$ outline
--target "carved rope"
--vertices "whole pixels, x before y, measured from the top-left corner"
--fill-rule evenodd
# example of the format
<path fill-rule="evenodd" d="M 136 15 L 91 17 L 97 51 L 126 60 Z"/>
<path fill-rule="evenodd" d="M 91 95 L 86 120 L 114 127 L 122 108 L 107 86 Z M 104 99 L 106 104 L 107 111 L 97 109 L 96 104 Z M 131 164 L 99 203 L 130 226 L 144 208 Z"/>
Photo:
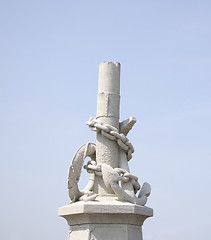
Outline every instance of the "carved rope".
<path fill-rule="evenodd" d="M 119 133 L 117 128 L 114 127 L 108 124 L 103 124 L 96 120 L 98 119 L 95 118 L 90 118 L 86 123 L 92 131 L 100 132 L 102 135 L 113 141 L 116 141 L 119 146 L 126 152 L 128 162 L 132 157 L 132 153 L 134 153 L 134 148 L 132 144 L 129 140 L 123 133 Z"/>
<path fill-rule="evenodd" d="M 130 181 L 131 181 L 132 184 L 134 189 L 134 192 L 137 193 L 137 192 L 140 188 L 140 185 L 138 181 L 138 177 L 132 174 L 124 169 L 120 168 L 114 168 L 114 169 L 119 175 L 119 181 L 126 183 Z M 97 164 L 96 161 L 89 161 L 88 160 L 87 165 L 84 165 L 84 169 L 86 169 L 89 174 L 94 173 L 96 175 L 101 177 L 102 175 L 102 171 L 101 164 Z"/>

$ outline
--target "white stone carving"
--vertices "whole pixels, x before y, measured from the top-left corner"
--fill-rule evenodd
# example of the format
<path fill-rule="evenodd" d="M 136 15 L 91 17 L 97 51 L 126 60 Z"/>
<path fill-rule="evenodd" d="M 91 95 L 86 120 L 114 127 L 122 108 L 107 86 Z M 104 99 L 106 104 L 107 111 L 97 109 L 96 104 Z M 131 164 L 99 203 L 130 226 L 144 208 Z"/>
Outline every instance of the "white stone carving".
<path fill-rule="evenodd" d="M 139 179 L 138 178 L 130 173 L 124 171 L 123 172 L 121 168 L 119 172 L 124 174 L 122 176 L 118 174 L 118 170 L 116 171 L 110 166 L 106 164 L 102 164 L 102 176 L 105 184 L 107 188 L 110 186 L 120 200 L 125 200 L 132 203 L 139 205 L 145 205 L 147 201 L 147 197 L 150 195 L 151 189 L 150 185 L 148 183 L 144 183 L 138 197 L 132 196 L 131 196 L 119 186 L 118 181 L 125 182 L 131 181 L 133 185 L 134 189 L 135 192 L 137 188 L 137 185 L 139 189 L 139 185 L 138 182 L 135 182 Z"/>
<path fill-rule="evenodd" d="M 79 200 L 87 201 L 96 199 L 97 194 L 94 194 L 93 191 L 95 176 L 96 175 L 92 173 L 90 176 L 89 182 L 88 183 L 84 190 L 80 191 L 78 187 L 78 183 L 80 178 L 82 168 L 86 157 L 90 157 L 95 163 L 96 159 L 96 145 L 92 143 L 87 143 L 79 148 L 79 149 L 76 153 L 72 161 L 69 169 L 68 180 L 68 185 L 69 195 L 73 203 Z"/>
<path fill-rule="evenodd" d="M 89 201 L 87 202 L 79 201 L 72 204 L 69 204 L 63 207 L 59 208 L 59 215 L 66 219 L 70 227 L 69 235 L 67 240 L 85 240 L 83 239 L 92 240 L 94 239 L 99 240 L 142 240 L 142 226 L 145 219 L 152 216 L 153 212 L 151 208 L 145 207 L 127 202 L 118 201 L 114 198 L 110 197 L 107 197 L 107 201 L 104 201 L 103 198 L 99 198 L 99 201 Z"/>
<path fill-rule="evenodd" d="M 59 209 L 59 215 L 64 217 L 68 222 L 70 229 L 68 240 L 85 239 L 97 239 L 101 240 L 108 239 L 110 240 L 115 239 L 138 240 L 142 239 L 142 232 L 141 227 L 144 221 L 147 217 L 152 216 L 152 209 L 144 207 L 151 192 L 151 188 L 149 184 L 145 182 L 141 187 L 138 181 L 138 177 L 130 173 L 128 162 L 131 159 L 134 152 L 134 148 L 127 135 L 137 120 L 133 116 L 120 123 L 119 118 L 120 86 L 120 63 L 105 62 L 100 64 L 99 69 L 99 75 L 97 105 L 97 117 L 89 119 L 86 123 L 90 129 L 96 132 L 96 145 L 93 143 L 88 143 L 81 146 L 76 153 L 70 165 L 68 177 L 68 185 L 69 195 L 72 203 Z M 89 181 L 85 189 L 80 190 L 78 186 L 83 166 L 90 175 Z M 86 164 L 85 157 L 91 158 Z M 109 235 L 104 232 L 109 230 Z"/>
<path fill-rule="evenodd" d="M 147 197 L 150 195 L 151 189 L 149 183 L 144 183 L 141 190 L 141 195 L 138 197 L 134 196 L 140 188 L 140 184 L 138 182 L 138 178 L 130 173 L 127 161 L 131 159 L 134 152 L 134 148 L 132 144 L 126 136 L 132 128 L 136 121 L 135 117 L 131 117 L 123 122 L 119 123 L 119 64 L 108 62 L 100 65 L 100 75 L 99 80 L 97 118 L 91 118 L 86 122 L 90 129 L 97 132 L 97 145 L 90 143 L 83 145 L 76 153 L 69 168 L 68 183 L 69 195 L 73 203 L 74 202 L 80 200 L 94 200 L 99 192 L 108 193 L 115 193 L 120 200 L 128 201 L 140 205 L 145 205 L 147 201 Z M 78 183 L 85 157 L 89 157 L 92 159 L 84 166 L 91 175 L 87 186 L 82 192 L 78 188 Z M 103 191 L 96 188 L 94 190 L 94 185 L 99 185 L 99 177 L 104 183 L 104 187 Z M 117 182 L 121 181 L 122 189 Z M 98 153 L 96 159 L 96 152 Z"/>
<path fill-rule="evenodd" d="M 100 122 L 95 118 L 90 118 L 90 120 L 85 123 L 88 125 L 89 125 L 90 129 L 97 132 L 102 134 L 105 137 L 112 141 L 116 141 L 120 148 L 124 150 L 126 152 L 128 161 L 132 158 L 132 153 L 134 153 L 134 148 L 130 141 L 129 140 L 123 133 L 119 133 L 118 129 L 108 124 L 104 124 Z"/>

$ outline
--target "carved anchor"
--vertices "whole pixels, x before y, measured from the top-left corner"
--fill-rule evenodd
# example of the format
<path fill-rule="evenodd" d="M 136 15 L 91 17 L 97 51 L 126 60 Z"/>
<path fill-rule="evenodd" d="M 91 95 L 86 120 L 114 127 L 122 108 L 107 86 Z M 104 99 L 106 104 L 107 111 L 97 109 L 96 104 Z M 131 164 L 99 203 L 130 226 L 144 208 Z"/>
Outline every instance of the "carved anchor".
<path fill-rule="evenodd" d="M 98 93 L 97 116 L 96 118 L 90 118 L 90 120 L 86 122 L 90 129 L 97 132 L 97 138 L 96 145 L 93 143 L 88 143 L 79 148 L 72 160 L 69 170 L 68 179 L 68 183 L 69 195 L 72 201 L 75 202 L 80 200 L 87 201 L 96 200 L 97 195 L 104 196 L 111 194 L 116 195 L 119 200 L 126 201 L 140 205 L 145 205 L 152 189 L 148 183 L 144 183 L 137 198 L 135 195 L 140 188 L 137 177 L 130 173 L 128 162 L 132 157 L 134 151 L 134 147 L 127 137 L 127 135 L 132 128 L 136 121 L 136 119 L 132 117 L 120 123 L 119 124 L 120 78 L 120 64 L 118 63 L 105 62 L 105 63 L 100 64 Z M 79 191 L 78 184 L 83 166 L 91 175 L 88 183 L 85 189 Z M 89 157 L 92 159 L 84 166 L 85 157 Z M 121 187 L 119 186 L 119 182 L 121 182 Z"/>
<path fill-rule="evenodd" d="M 106 164 L 102 164 L 102 175 L 105 185 L 109 188 L 110 186 L 117 196 L 119 200 L 125 200 L 127 201 L 135 204 L 144 206 L 145 205 L 147 201 L 147 197 L 150 195 L 151 189 L 150 185 L 148 183 L 144 183 L 138 197 L 132 197 L 125 191 L 120 187 L 118 183 L 119 181 L 124 182 L 128 182 L 128 181 L 127 177 L 123 177 L 118 174 L 117 171 L 110 166 Z"/>
<path fill-rule="evenodd" d="M 92 161 L 96 161 L 96 145 L 93 143 L 89 143 L 82 145 L 78 150 L 73 158 L 73 159 L 69 168 L 68 179 L 68 187 L 69 195 L 73 203 L 79 200 L 87 201 L 96 199 L 97 194 L 93 194 L 93 190 L 95 178 L 95 174 L 91 174 L 90 177 L 89 181 L 86 187 L 81 191 L 79 190 L 78 185 L 83 165 L 84 165 L 84 161 L 86 157 L 91 157 Z"/>

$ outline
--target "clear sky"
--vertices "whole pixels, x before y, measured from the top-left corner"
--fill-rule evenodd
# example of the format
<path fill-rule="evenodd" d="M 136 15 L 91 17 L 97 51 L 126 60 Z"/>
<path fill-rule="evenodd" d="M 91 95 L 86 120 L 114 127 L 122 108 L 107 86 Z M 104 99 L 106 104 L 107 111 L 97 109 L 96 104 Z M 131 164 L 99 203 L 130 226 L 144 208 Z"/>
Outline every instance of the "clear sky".
<path fill-rule="evenodd" d="M 95 140 L 95 134 L 89 130 L 85 123 L 90 117 L 96 115 L 96 104 L 98 65 L 104 61 L 116 61 L 121 63 L 121 121 L 133 115 L 138 119 L 129 136 L 136 150 L 130 163 L 131 172 L 138 176 L 140 183 L 147 181 L 152 185 L 152 193 L 146 206 L 154 208 L 154 217 L 147 220 L 143 227 L 144 240 L 186 240 L 211 239 L 211 186 L 211 61 L 211 2 L 207 0 L 179 0 L 175 1 L 153 0 L 143 1 L 109 0 L 105 1 L 25 0 L 1 0 L 0 5 L 0 129 L 0 211 L 1 215 L 0 230 L 0 240 L 27 240 L 48 239 L 55 240 L 67 238 L 68 228 L 66 221 L 57 216 L 57 208 L 68 203 L 67 182 L 68 167 L 75 152 L 82 144 Z"/>

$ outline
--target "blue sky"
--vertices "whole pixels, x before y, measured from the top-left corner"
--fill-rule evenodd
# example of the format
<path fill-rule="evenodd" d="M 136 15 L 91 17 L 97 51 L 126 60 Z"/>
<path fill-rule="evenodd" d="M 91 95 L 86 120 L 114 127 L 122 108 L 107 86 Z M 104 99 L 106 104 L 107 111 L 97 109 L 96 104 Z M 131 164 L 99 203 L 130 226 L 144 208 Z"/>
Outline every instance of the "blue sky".
<path fill-rule="evenodd" d="M 145 240 L 210 239 L 211 195 L 210 181 L 211 155 L 211 112 L 211 50 L 210 46 L 211 38 L 211 1 L 167 1 L 52 1 L 9 1 L 0 1 L 0 62 L 1 66 L 0 77 L 0 153 L 1 225 L 0 238 L 6 240 L 67 239 L 68 227 L 64 219 L 57 217 L 57 208 L 68 203 L 67 180 L 68 167 L 75 152 L 82 144 L 95 140 L 95 134 L 89 130 L 85 123 L 91 117 L 96 115 L 96 104 L 98 65 L 104 61 L 116 61 L 121 63 L 121 121 L 133 115 L 138 119 L 129 136 L 136 150 L 130 163 L 131 172 L 138 176 L 141 183 L 148 181 L 152 186 L 152 194 L 147 204 L 154 209 L 154 217 L 145 222 L 143 232 Z M 81 179 L 81 185 L 85 184 L 85 180 Z"/>

